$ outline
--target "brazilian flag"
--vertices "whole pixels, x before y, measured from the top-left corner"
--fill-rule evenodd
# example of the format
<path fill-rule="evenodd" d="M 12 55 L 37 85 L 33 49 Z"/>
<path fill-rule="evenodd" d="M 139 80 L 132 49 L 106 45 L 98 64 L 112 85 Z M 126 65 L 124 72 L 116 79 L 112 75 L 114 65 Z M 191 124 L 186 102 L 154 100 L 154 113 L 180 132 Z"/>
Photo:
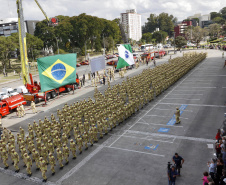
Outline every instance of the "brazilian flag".
<path fill-rule="evenodd" d="M 65 54 L 63 55 L 58 55 L 45 57 L 37 59 L 38 68 L 41 86 L 41 91 L 43 92 L 57 88 L 58 88 L 65 85 L 71 84 L 76 82 L 76 72 L 77 54 Z"/>

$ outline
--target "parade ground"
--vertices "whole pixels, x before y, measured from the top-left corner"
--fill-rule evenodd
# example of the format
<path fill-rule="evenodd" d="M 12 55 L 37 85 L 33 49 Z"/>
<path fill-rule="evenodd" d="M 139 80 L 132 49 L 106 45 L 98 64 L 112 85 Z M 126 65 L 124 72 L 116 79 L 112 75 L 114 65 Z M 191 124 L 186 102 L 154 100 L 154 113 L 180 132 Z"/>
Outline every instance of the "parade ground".
<path fill-rule="evenodd" d="M 61 171 L 57 161 L 56 170 L 56 174 L 52 177 L 49 167 L 47 173 L 48 180 L 46 184 L 42 182 L 41 171 L 36 171 L 35 163 L 32 167 L 32 177 L 26 176 L 26 169 L 20 165 L 20 173 L 14 173 L 14 167 L 10 164 L 9 170 L 5 170 L 2 162 L 0 165 L 0 173 L 1 185 L 7 185 L 11 184 L 22 185 L 47 184 L 80 185 L 168 185 L 167 168 L 168 161 L 172 163 L 172 158 L 175 152 L 184 158 L 185 162 L 181 171 L 181 176 L 177 178 L 176 185 L 197 185 L 202 184 L 202 175 L 204 171 L 208 171 L 206 162 L 210 160 L 214 155 L 214 139 L 218 128 L 221 128 L 226 110 L 226 68 L 223 68 L 225 59 L 222 58 L 222 52 L 218 50 L 199 50 L 196 52 L 208 52 L 207 58 L 200 63 L 183 77 L 133 116 L 125 121 L 102 139 L 80 155 L 78 154 L 77 159 L 73 160 L 71 154 L 69 158 L 69 164 Z M 49 120 L 52 113 L 56 116 L 56 111 L 61 108 L 66 102 L 69 104 L 90 97 L 94 100 L 94 89 L 88 81 L 86 86 L 78 90 L 73 94 L 63 95 L 56 100 L 52 100 L 44 107 L 41 102 L 37 107 L 38 113 L 33 115 L 27 106 L 27 116 L 18 119 L 14 113 L 2 119 L 4 126 L 16 133 L 21 125 L 27 132 L 27 125 L 35 120 L 44 119 L 45 115 Z M 127 72 L 126 76 L 131 77 L 140 73 L 144 69 L 150 67 L 154 67 L 152 63 L 148 66 L 144 65 L 136 70 L 134 69 Z M 178 106 L 181 111 L 181 124 L 175 124 L 174 114 Z M 168 61 L 169 56 L 157 61 L 157 65 Z M 98 85 L 98 90 L 103 93 L 107 86 Z M 121 83 L 124 79 L 117 77 L 115 82 L 110 85 Z M 180 52 L 175 56 L 183 56 Z"/>

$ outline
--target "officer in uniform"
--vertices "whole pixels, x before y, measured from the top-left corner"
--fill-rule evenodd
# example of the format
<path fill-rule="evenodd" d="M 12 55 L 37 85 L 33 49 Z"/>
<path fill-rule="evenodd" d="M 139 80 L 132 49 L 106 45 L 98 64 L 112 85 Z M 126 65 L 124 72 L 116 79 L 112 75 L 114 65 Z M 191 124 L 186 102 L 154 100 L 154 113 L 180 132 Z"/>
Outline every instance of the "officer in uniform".
<path fill-rule="evenodd" d="M 64 165 L 62 163 L 63 159 L 63 155 L 60 149 L 61 148 L 57 148 L 56 153 L 57 151 L 57 159 L 59 163 L 60 167 L 60 169 L 63 169 Z"/>
<path fill-rule="evenodd" d="M 65 164 L 66 166 L 69 162 L 68 160 L 69 154 L 69 149 L 65 143 L 63 146 L 63 155 L 66 162 Z"/>
<path fill-rule="evenodd" d="M 0 151 L 1 157 L 3 161 L 4 166 L 5 165 L 4 169 L 8 169 L 9 165 L 7 164 L 8 156 L 6 149 L 2 147 L 0 147 Z"/>
<path fill-rule="evenodd" d="M 31 177 L 32 173 L 31 171 L 32 161 L 30 157 L 29 157 L 27 153 L 24 154 L 24 159 L 26 166 L 27 175 L 30 177 Z"/>
<path fill-rule="evenodd" d="M 43 182 L 46 182 L 47 180 L 46 174 L 47 170 L 47 165 L 45 161 L 44 161 L 42 157 L 40 157 L 39 162 L 40 160 L 39 164 L 41 172 L 42 172 Z"/>
<path fill-rule="evenodd" d="M 180 118 L 180 111 L 178 107 L 176 107 L 175 118 L 176 116 L 176 124 L 179 124 L 181 122 L 179 116 Z"/>
<path fill-rule="evenodd" d="M 77 155 L 76 157 L 76 145 L 74 141 L 73 140 L 72 138 L 70 141 L 70 149 L 73 156 L 73 159 L 76 159 Z"/>
<path fill-rule="evenodd" d="M 18 173 L 20 170 L 20 168 L 18 166 L 19 160 L 19 156 L 17 152 L 15 152 L 14 148 L 12 151 L 12 157 L 14 158 L 12 158 L 14 165 L 16 171 L 14 172 Z"/>
<path fill-rule="evenodd" d="M 51 152 L 49 154 L 49 162 L 51 166 L 52 175 L 56 174 L 55 173 L 55 169 L 54 166 L 56 166 L 56 163 L 55 158 Z"/>
<path fill-rule="evenodd" d="M 40 166 L 39 161 L 40 157 L 39 153 L 35 150 L 35 147 L 32 151 L 32 158 L 34 162 L 35 160 L 36 166 L 36 170 L 39 170 L 40 169 L 39 164 Z"/>
<path fill-rule="evenodd" d="M 31 101 L 31 108 L 33 113 L 37 113 L 37 111 L 35 106 L 35 102 Z"/>

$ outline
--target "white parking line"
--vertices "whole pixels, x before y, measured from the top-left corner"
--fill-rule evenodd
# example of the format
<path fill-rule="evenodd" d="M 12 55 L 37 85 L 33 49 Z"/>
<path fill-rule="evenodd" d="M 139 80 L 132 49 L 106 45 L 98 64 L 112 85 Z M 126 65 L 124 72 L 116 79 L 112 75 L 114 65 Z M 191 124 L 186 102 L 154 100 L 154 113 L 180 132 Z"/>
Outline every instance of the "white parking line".
<path fill-rule="evenodd" d="M 203 96 L 203 94 L 169 94 L 172 95 L 178 95 L 176 96 L 181 95 L 192 95 L 192 96 L 196 95 Z"/>
<path fill-rule="evenodd" d="M 199 104 L 187 104 L 185 105 L 192 106 L 198 106 L 203 107 L 201 106 L 206 107 L 212 107 L 225 108 L 226 106 L 220 105 L 213 105 Z M 172 105 L 182 105 L 179 103 L 160 103 L 158 104 Z"/>
<path fill-rule="evenodd" d="M 194 101 L 192 100 L 196 101 L 199 101 L 201 99 L 191 99 L 179 98 L 163 98 L 166 99 L 170 99 L 183 100 L 189 100 Z"/>
<path fill-rule="evenodd" d="M 139 122 L 138 121 L 139 124 L 152 125 L 162 126 L 169 127 L 176 127 L 183 128 L 183 126 L 179 126 L 171 125 L 163 124 L 153 123 Z"/>
<path fill-rule="evenodd" d="M 168 111 L 166 110 L 175 111 L 175 109 L 165 109 L 155 108 L 153 109 Z M 194 112 L 191 110 L 182 110 L 185 112 Z"/>
<path fill-rule="evenodd" d="M 143 154 L 152 155 L 161 157 L 165 157 L 165 155 L 156 154 L 144 152 L 136 151 L 137 150 L 132 150 L 120 148 L 108 146 L 105 146 L 105 148 L 108 148 L 120 150 L 131 152 Z"/>

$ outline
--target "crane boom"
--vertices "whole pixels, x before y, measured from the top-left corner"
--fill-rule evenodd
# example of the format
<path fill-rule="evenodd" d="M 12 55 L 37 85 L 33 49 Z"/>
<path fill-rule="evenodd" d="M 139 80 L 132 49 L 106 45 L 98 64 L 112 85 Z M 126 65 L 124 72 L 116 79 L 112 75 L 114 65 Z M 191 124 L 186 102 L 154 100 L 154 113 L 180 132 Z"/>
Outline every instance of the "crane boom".
<path fill-rule="evenodd" d="M 44 15 L 45 17 L 48 21 L 49 23 L 49 18 L 48 17 L 44 10 L 43 10 L 41 6 L 37 0 L 35 0 L 36 3 Z"/>
<path fill-rule="evenodd" d="M 26 37 L 24 22 L 23 10 L 22 5 L 22 0 L 18 0 L 16 1 L 17 5 L 18 21 L 19 33 L 19 37 L 20 49 L 20 53 L 22 68 L 23 83 L 25 84 L 29 83 L 29 70 L 27 54 Z"/>

